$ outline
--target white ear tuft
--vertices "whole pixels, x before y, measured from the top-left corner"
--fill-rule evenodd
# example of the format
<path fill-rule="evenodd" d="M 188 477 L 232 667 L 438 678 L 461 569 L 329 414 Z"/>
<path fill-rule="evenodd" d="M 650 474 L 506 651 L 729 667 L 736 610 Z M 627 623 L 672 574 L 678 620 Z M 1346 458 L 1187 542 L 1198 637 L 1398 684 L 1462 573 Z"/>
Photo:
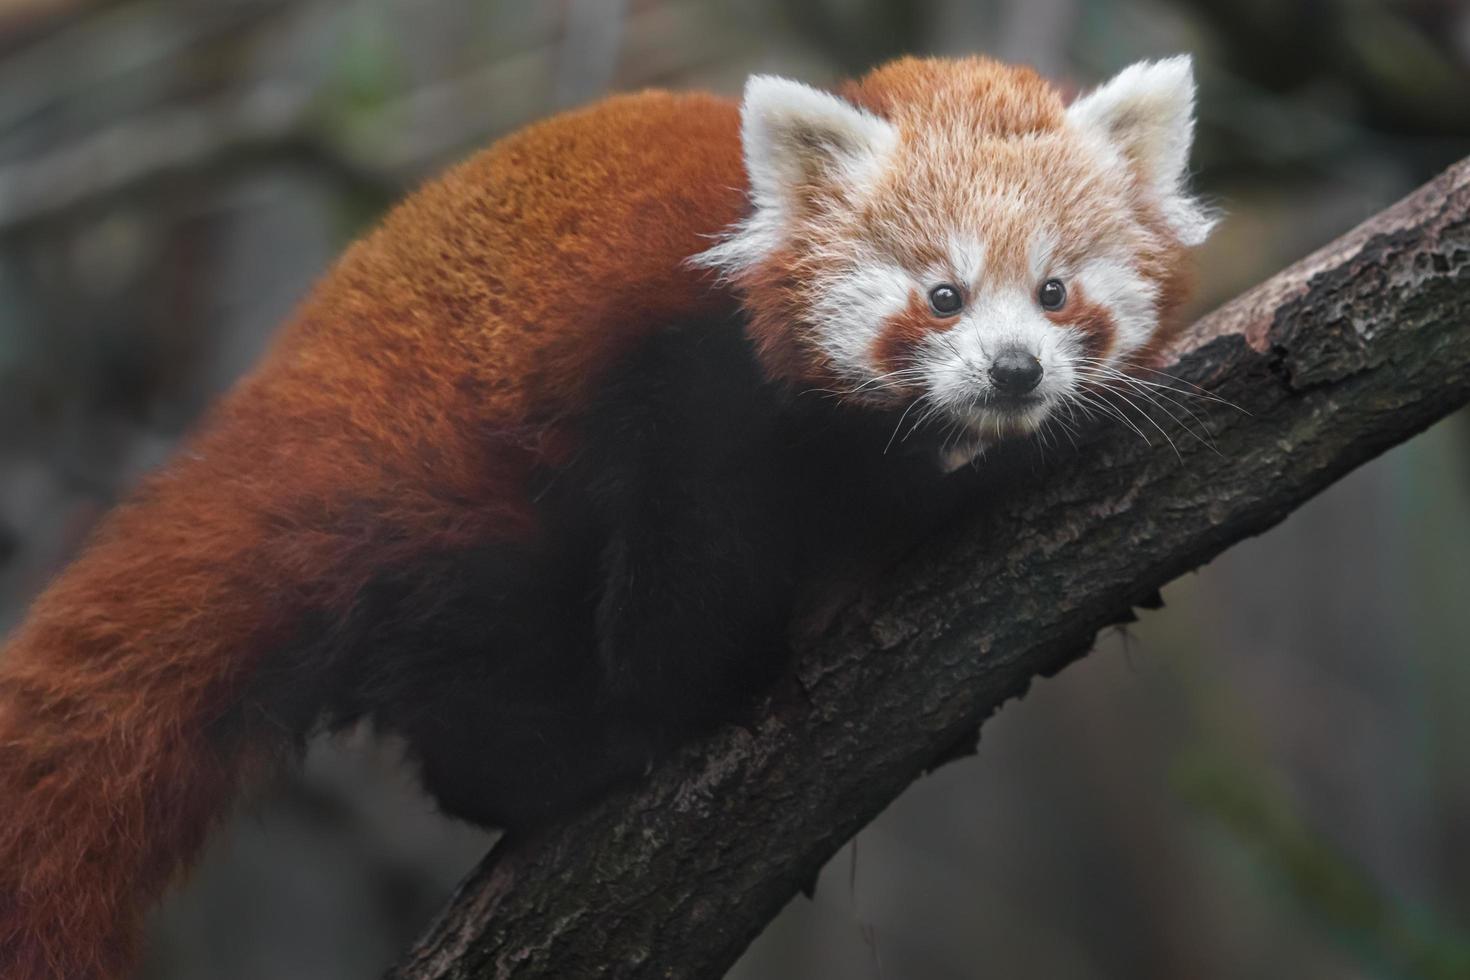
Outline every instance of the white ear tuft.
<path fill-rule="evenodd" d="M 1153 62 L 1139 62 L 1129 66 L 1101 86 L 1074 102 L 1066 112 L 1072 126 L 1101 138 L 1138 167 L 1149 189 L 1156 195 L 1172 228 L 1188 246 L 1202 243 L 1215 221 L 1187 191 L 1188 159 L 1193 137 L 1195 90 L 1191 57 L 1184 55 Z"/>
<path fill-rule="evenodd" d="M 801 187 L 828 182 L 861 192 L 873 182 L 899 137 L 895 126 L 826 92 L 778 76 L 752 76 L 745 87 L 742 109 L 742 136 L 747 170 L 757 207 L 781 209 Z"/>

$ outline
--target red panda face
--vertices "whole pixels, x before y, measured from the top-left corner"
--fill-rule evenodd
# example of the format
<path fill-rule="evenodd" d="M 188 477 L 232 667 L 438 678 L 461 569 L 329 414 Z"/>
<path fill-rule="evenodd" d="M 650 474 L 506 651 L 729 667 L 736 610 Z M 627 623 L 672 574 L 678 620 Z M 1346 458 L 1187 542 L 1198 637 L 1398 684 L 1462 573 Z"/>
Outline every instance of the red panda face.
<path fill-rule="evenodd" d="M 1182 186 L 1192 130 L 1193 83 L 1187 58 L 1133 67 L 1069 108 L 1035 73 L 983 60 L 896 62 L 845 88 L 843 99 L 780 79 L 754 77 L 745 92 L 743 131 L 753 210 L 749 218 L 697 261 L 723 269 L 741 289 L 751 318 L 751 334 L 769 371 L 797 386 L 818 387 L 867 403 L 918 406 L 978 441 L 1032 432 L 1052 414 L 1086 398 L 1089 385 L 1150 355 L 1181 297 L 1183 250 L 1203 240 L 1211 222 Z"/>

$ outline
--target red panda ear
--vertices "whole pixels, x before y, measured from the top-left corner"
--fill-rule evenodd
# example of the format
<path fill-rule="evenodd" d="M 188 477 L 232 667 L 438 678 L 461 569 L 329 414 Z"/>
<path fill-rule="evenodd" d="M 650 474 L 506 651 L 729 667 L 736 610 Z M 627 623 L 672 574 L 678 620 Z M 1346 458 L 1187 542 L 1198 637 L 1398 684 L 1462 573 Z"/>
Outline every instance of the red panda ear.
<path fill-rule="evenodd" d="M 803 189 L 826 185 L 860 193 L 873 182 L 898 141 L 897 129 L 888 122 L 830 94 L 784 78 L 757 75 L 748 79 L 742 105 L 742 135 L 746 166 L 757 208 L 782 210 L 789 207 Z"/>
<path fill-rule="evenodd" d="M 1106 83 L 1074 102 L 1067 110 L 1068 121 L 1073 127 L 1101 138 L 1139 168 L 1148 190 L 1156 196 L 1171 227 L 1186 245 L 1200 244 L 1216 221 L 1187 191 L 1188 161 L 1193 138 L 1195 90 L 1191 58 L 1185 55 L 1154 62 L 1139 62 L 1123 70 Z"/>

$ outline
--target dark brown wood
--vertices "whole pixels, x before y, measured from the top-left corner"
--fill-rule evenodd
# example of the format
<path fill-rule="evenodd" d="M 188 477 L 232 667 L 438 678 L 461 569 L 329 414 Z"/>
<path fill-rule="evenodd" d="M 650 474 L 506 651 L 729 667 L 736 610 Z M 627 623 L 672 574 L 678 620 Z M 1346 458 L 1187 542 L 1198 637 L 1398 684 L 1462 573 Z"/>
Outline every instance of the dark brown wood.
<path fill-rule="evenodd" d="M 646 781 L 544 837 L 497 848 L 465 883 L 437 922 L 390 976 L 402 980 L 439 978 L 720 977 L 760 930 L 839 847 L 927 768 L 964 744 L 999 705 L 1090 649 L 1097 631 L 1148 604 L 1163 584 L 1270 526 L 1341 475 L 1470 401 L 1470 161 L 1465 161 L 1365 225 L 1199 322 L 1176 346 L 1171 373 L 1233 402 L 1241 411 L 1206 404 L 1215 449 L 1173 430 L 1178 456 L 1155 433 L 1152 447 L 1120 425 L 1089 432 L 1078 450 L 1030 472 L 887 576 L 879 597 L 841 615 L 827 633 L 801 648 L 796 671 L 801 696 L 774 698 L 751 729 L 730 729 L 689 749 Z"/>

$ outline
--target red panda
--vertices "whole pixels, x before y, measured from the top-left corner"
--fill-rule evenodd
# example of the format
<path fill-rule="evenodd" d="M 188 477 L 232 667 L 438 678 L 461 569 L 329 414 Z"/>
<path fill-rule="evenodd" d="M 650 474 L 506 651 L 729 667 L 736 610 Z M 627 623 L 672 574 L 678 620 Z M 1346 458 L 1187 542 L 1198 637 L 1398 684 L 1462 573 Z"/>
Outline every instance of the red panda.
<path fill-rule="evenodd" d="M 6 980 L 114 980 L 132 969 L 143 912 L 187 864 L 233 799 L 291 757 L 310 733 L 364 718 L 405 738 L 445 812 L 522 833 L 583 804 L 686 738 L 731 718 L 780 672 L 798 596 L 856 538 L 906 533 L 989 443 L 1030 433 L 1095 390 L 1106 372 L 1144 363 L 1173 328 L 1184 289 L 1184 254 L 1212 224 L 1185 185 L 1195 91 L 1187 58 L 1135 65 L 1069 106 L 1033 71 L 974 59 L 896 61 L 831 94 L 775 77 L 753 77 L 741 101 L 653 92 L 612 98 L 512 134 L 410 197 L 342 258 L 289 322 L 261 364 L 211 413 L 180 453 L 101 523 L 84 552 L 39 598 L 0 656 L 0 969 Z"/>

